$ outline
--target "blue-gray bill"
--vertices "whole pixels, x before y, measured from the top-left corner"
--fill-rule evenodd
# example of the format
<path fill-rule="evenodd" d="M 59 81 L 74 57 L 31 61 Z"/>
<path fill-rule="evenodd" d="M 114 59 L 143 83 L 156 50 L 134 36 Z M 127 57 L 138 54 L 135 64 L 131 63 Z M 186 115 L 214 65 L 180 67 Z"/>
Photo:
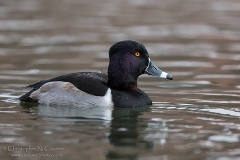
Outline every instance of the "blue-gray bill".
<path fill-rule="evenodd" d="M 152 62 L 149 57 L 149 62 L 147 68 L 146 66 L 145 73 L 146 73 L 150 75 L 162 78 L 167 78 L 165 79 L 173 80 L 173 78 L 170 74 L 165 72 L 161 70 L 154 64 Z"/>

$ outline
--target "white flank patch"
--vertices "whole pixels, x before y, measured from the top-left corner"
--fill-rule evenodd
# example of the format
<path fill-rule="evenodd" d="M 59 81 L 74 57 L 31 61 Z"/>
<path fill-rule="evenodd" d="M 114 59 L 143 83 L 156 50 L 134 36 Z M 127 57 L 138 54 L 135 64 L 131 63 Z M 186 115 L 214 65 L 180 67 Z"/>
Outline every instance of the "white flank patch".
<path fill-rule="evenodd" d="M 109 87 L 104 96 L 97 96 L 91 95 L 78 89 L 72 84 L 68 82 L 56 81 L 54 82 L 49 82 L 40 87 L 39 89 L 33 92 L 30 96 L 33 99 L 38 99 L 38 103 L 44 104 L 65 105 L 81 106 L 86 107 L 112 107 L 113 105 L 111 91 Z"/>

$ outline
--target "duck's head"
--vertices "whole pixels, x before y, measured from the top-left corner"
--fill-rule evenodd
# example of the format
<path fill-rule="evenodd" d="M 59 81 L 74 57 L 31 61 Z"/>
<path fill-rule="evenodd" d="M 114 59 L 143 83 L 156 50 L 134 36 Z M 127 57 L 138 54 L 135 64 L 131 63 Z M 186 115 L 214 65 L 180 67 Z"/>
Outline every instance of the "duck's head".
<path fill-rule="evenodd" d="M 109 51 L 109 56 L 110 60 L 108 70 L 108 78 L 109 76 L 108 82 L 109 86 L 114 88 L 125 87 L 123 88 L 130 87 L 136 87 L 137 85 L 137 78 L 141 75 L 146 73 L 146 74 L 162 78 L 165 78 L 171 80 L 173 79 L 171 75 L 161 70 L 155 65 L 153 63 L 150 58 L 148 53 L 144 45 L 138 42 L 131 40 L 124 40 L 126 41 L 122 41 L 118 42 L 111 47 Z"/>

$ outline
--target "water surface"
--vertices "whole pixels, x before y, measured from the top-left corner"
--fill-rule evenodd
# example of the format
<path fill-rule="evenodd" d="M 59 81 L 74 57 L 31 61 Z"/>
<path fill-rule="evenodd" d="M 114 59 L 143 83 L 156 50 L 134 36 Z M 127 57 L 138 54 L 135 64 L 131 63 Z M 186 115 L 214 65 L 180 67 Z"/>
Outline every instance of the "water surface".
<path fill-rule="evenodd" d="M 0 155 L 0 159 L 40 159 L 66 159 L 99 160 L 103 159 L 160 160 L 235 160 L 240 159 L 240 34 L 240 3 L 235 0 L 228 1 L 218 0 L 202 0 L 198 1 L 182 0 L 161 1 L 157 0 L 124 1 L 108 0 L 102 1 L 64 0 L 30 0 L 14 1 L 0 0 L 0 15 Z M 25 86 L 41 80 L 68 73 L 89 70 L 107 72 L 108 60 L 108 50 L 113 43 L 126 39 L 133 39 L 144 43 L 150 55 L 153 62 L 163 70 L 173 75 L 174 80 L 170 81 L 143 75 L 138 79 L 139 87 L 147 93 L 153 100 L 153 105 L 135 109 L 93 108 L 82 108 L 70 106 L 62 107 L 38 105 L 20 105 L 16 98 L 28 91 Z"/>

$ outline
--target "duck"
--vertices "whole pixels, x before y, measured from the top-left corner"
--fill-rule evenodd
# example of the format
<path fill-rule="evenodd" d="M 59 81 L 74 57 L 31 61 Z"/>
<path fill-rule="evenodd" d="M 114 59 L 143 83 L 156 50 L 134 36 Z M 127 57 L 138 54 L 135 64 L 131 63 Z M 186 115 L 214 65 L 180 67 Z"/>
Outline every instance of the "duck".
<path fill-rule="evenodd" d="M 152 105 L 152 100 L 145 92 L 138 88 L 137 81 L 138 77 L 144 74 L 146 74 L 157 77 L 172 80 L 173 78 L 170 74 L 159 69 L 150 59 L 147 49 L 142 43 L 132 40 L 125 40 L 116 43 L 109 48 L 109 59 L 108 74 L 97 72 L 77 72 L 59 76 L 51 79 L 43 80 L 26 87 L 33 89 L 19 97 L 20 103 L 34 103 L 52 105 L 71 105 L 89 107 L 105 107 L 128 108 L 144 107 L 142 106 Z"/>

